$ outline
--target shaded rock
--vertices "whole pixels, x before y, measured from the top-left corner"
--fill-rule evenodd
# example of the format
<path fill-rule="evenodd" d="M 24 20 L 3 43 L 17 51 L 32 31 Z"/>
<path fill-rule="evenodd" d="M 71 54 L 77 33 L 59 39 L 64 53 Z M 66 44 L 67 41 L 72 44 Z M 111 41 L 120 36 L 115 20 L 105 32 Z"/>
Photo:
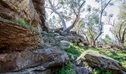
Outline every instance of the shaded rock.
<path fill-rule="evenodd" d="M 78 45 L 82 44 L 80 45 L 84 46 L 88 46 L 88 44 L 86 40 L 81 36 L 77 34 L 74 32 L 68 32 L 70 33 L 66 33 L 60 34 L 59 32 L 60 36 L 56 35 L 55 37 L 56 41 L 60 41 L 63 40 L 68 41 L 74 43 L 76 43 Z"/>
<path fill-rule="evenodd" d="M 89 74 L 89 72 L 87 68 L 83 67 L 77 67 L 76 70 L 77 74 Z"/>
<path fill-rule="evenodd" d="M 65 65 L 63 64 L 66 63 L 68 59 L 67 53 L 64 53 L 66 52 L 60 50 L 55 47 L 51 48 L 43 49 L 38 49 L 30 51 L 14 52 L 9 54 L 5 53 L 7 54 L 0 54 L 0 72 L 5 72 L 18 71 L 26 69 L 31 67 L 35 67 L 41 65 L 42 69 L 44 70 L 50 67 L 53 67 Z"/>
<path fill-rule="evenodd" d="M 80 61 L 80 60 L 83 61 L 83 60 L 87 61 L 90 66 L 95 67 L 104 68 L 105 69 L 113 72 L 113 74 L 119 74 L 117 73 L 122 72 L 122 65 L 117 61 L 109 57 L 99 54 L 89 52 L 85 52 L 87 53 L 83 53 L 78 59 L 77 57 L 77 61 L 81 62 Z"/>
<path fill-rule="evenodd" d="M 44 70 L 38 69 L 36 69 L 40 67 L 38 66 L 39 67 L 30 68 L 26 70 L 15 72 L 10 72 L 0 73 L 3 74 L 54 74 L 55 72 L 54 73 L 55 69 L 48 69 Z"/>
<path fill-rule="evenodd" d="M 42 28 L 43 31 L 48 31 L 48 28 L 45 23 L 45 6 L 44 8 L 45 1 L 43 0 L 32 0 L 34 6 L 36 11 L 37 11 L 37 12 L 39 16 L 41 21 L 40 24 Z"/>
<path fill-rule="evenodd" d="M 70 56 L 69 57 L 70 61 L 74 61 L 75 59 L 76 58 L 72 55 Z"/>
<path fill-rule="evenodd" d="M 60 47 L 61 49 L 65 49 L 69 47 L 70 46 L 70 42 L 63 40 L 61 41 L 60 42 Z"/>

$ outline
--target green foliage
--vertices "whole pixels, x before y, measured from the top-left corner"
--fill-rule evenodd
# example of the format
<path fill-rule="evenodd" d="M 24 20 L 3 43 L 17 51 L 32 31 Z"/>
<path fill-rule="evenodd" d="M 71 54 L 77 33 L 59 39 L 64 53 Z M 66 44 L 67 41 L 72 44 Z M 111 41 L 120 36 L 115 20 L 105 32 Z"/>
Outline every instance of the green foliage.
<path fill-rule="evenodd" d="M 95 68 L 97 69 L 93 69 L 92 73 L 91 71 L 90 74 L 112 74 L 112 72 L 106 71 L 103 69 Z"/>
<path fill-rule="evenodd" d="M 69 62 L 65 65 L 67 66 L 62 67 L 58 72 L 55 73 L 57 74 L 76 74 L 76 73 L 72 68 L 72 64 L 73 63 Z"/>
<path fill-rule="evenodd" d="M 90 52 L 102 54 L 112 58 L 118 61 L 122 64 L 122 66 L 126 68 L 126 60 L 125 62 L 126 57 L 126 53 L 124 51 L 116 50 L 113 51 L 104 49 L 102 48 L 93 48 L 89 47 L 89 48 L 80 47 L 75 44 L 70 43 L 72 44 L 69 45 L 71 46 L 66 49 L 65 50 L 70 57 L 71 55 L 77 58 L 79 56 L 84 52 Z"/>
<path fill-rule="evenodd" d="M 76 45 L 77 44 L 72 44 L 72 42 L 69 47 L 66 49 L 65 50 L 70 57 L 71 55 L 77 58 L 84 50 L 83 48 Z"/>
<path fill-rule="evenodd" d="M 31 28 L 35 30 L 36 30 L 38 29 L 32 26 L 28 23 L 26 22 L 22 19 L 16 19 L 15 21 L 16 23 L 21 25 L 24 26 Z"/>
<path fill-rule="evenodd" d="M 111 51 L 100 48 L 98 48 L 97 51 L 98 52 L 101 54 L 108 56 L 118 61 L 122 64 L 122 66 L 126 68 L 126 62 L 125 57 L 126 59 L 126 53 L 123 51 L 117 50 Z"/>
<path fill-rule="evenodd" d="M 27 25 L 28 27 L 29 24 L 22 19 L 16 19 L 16 21 L 15 22 L 22 25 L 26 26 Z"/>
<path fill-rule="evenodd" d="M 87 67 L 90 65 L 86 62 L 83 62 L 83 65 Z"/>
<path fill-rule="evenodd" d="M 75 44 L 71 43 L 70 45 L 71 46 L 66 49 L 65 50 L 70 57 L 71 55 L 75 57 L 76 58 L 80 56 L 81 54 L 85 52 L 85 53 L 88 52 L 92 52 L 98 54 L 102 54 L 112 58 L 120 62 L 125 69 L 126 67 L 126 55 L 124 51 L 116 50 L 113 51 L 104 49 L 102 48 L 95 48 L 87 47 L 89 48 L 85 47 L 80 47 Z M 112 73 L 103 69 L 95 68 L 92 70 L 91 70 L 90 74 L 112 74 Z M 67 73 L 62 73 L 61 72 L 61 71 L 62 69 L 62 72 L 64 72 L 64 70 L 67 70 L 65 69 L 64 68 L 64 67 L 60 70 L 60 73 L 57 73 L 60 74 L 61 73 L 62 74 L 66 74 Z M 89 66 L 88 63 L 89 62 L 83 62 L 84 67 L 85 66 Z M 72 74 L 73 73 L 69 73 L 67 74 Z M 68 68 L 67 71 L 68 73 Z"/>

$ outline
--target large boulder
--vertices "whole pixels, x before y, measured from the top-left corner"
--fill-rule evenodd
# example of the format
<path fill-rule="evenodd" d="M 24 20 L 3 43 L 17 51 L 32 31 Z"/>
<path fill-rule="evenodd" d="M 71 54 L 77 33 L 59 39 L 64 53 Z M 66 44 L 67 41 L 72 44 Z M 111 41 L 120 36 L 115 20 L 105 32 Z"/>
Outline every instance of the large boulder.
<path fill-rule="evenodd" d="M 19 24 L 17 24 L 8 20 L 1 18 L 0 19 L 0 53 L 5 52 L 15 51 L 16 49 L 16 51 L 19 50 L 17 51 L 24 50 L 30 50 L 42 45 L 42 44 L 41 40 L 42 41 L 38 32 L 33 29 L 26 26 L 23 26 Z"/>
<path fill-rule="evenodd" d="M 90 52 L 86 52 L 84 53 L 79 57 L 77 58 L 77 62 L 83 61 L 87 61 L 89 65 L 93 67 L 104 68 L 106 70 L 112 71 L 113 73 L 114 74 L 119 74 L 117 73 L 122 72 L 122 68 L 123 69 L 121 64 L 117 61 L 111 58 L 104 55 L 99 54 Z"/>
<path fill-rule="evenodd" d="M 57 47 L 51 47 L 53 48 L 38 49 L 30 51 L 15 52 L 6 54 L 0 54 L 0 72 L 8 72 L 19 71 L 33 67 L 41 66 L 40 69 L 41 67 L 43 71 L 44 70 L 51 67 L 63 66 L 67 61 L 69 59 L 66 52 L 63 51 L 56 48 Z"/>

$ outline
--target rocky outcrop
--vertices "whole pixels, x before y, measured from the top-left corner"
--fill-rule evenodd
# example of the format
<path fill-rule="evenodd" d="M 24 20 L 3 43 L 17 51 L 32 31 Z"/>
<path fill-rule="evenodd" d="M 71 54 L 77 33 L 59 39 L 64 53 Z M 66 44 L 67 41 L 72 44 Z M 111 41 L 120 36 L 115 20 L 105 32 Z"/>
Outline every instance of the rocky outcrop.
<path fill-rule="evenodd" d="M 43 0 L 32 0 L 34 5 L 35 9 L 37 12 L 39 16 L 41 21 L 40 24 L 42 28 L 44 31 L 48 31 L 48 28 L 45 24 L 45 9 L 44 5 L 45 1 Z"/>
<path fill-rule="evenodd" d="M 1 0 L 0 3 L 0 16 L 3 18 L 10 20 L 14 20 L 22 18 L 23 19 L 30 24 L 35 27 L 38 27 L 36 26 L 40 23 L 38 22 L 41 22 L 39 17 L 35 9 L 34 8 L 32 0 Z"/>
<path fill-rule="evenodd" d="M 69 58 L 68 59 L 67 53 L 61 50 L 60 50 L 53 46 L 48 47 L 43 47 L 44 45 L 43 40 L 39 31 L 38 26 L 41 25 L 43 29 L 42 30 L 46 29 L 45 22 L 45 15 L 44 4 L 44 0 L 0 0 L 0 74 L 30 74 L 32 73 L 37 74 L 41 73 L 42 74 L 51 74 L 53 73 L 52 70 L 58 68 L 56 67 L 62 66 L 66 63 Z M 44 48 L 41 48 L 42 47 Z"/>
<path fill-rule="evenodd" d="M 59 41 L 63 40 L 68 41 L 74 43 L 76 43 L 78 45 L 82 44 L 84 46 L 88 46 L 88 44 L 86 40 L 81 36 L 77 34 L 77 33 L 72 31 L 68 33 L 66 32 L 62 32 L 62 31 L 58 33 L 55 33 L 56 36 L 55 37 L 56 40 Z"/>
<path fill-rule="evenodd" d="M 93 67 L 104 68 L 106 70 L 114 72 L 112 73 L 114 74 L 118 74 L 123 71 L 121 70 L 123 69 L 121 64 L 117 61 L 109 57 L 103 55 L 90 52 L 87 52 L 83 53 L 78 59 L 77 57 L 77 62 L 81 61 L 84 60 L 82 61 L 87 61 L 89 65 Z"/>
<path fill-rule="evenodd" d="M 2 18 L 0 18 L 0 50 L 1 54 L 3 52 L 5 52 L 9 50 L 14 51 L 12 50 L 16 51 L 15 50 L 21 51 L 19 50 L 28 50 L 33 49 L 39 46 L 40 44 L 41 46 L 41 40 L 38 32 L 34 30 L 31 28 L 24 26 L 15 23 Z"/>
<path fill-rule="evenodd" d="M 37 28 L 37 27 L 39 24 L 44 25 L 46 24 L 41 22 L 45 22 L 44 17 L 45 16 L 44 13 L 44 2 L 45 1 L 41 0 L 41 3 L 38 5 L 40 5 L 43 7 L 39 10 L 35 9 L 37 5 L 36 5 L 32 3 L 36 3 L 34 1 L 30 0 L 0 0 L 0 47 L 1 53 L 4 52 L 9 52 L 5 50 L 8 50 L 6 49 L 13 51 L 17 50 L 19 51 L 24 50 L 28 50 L 33 49 L 39 46 L 43 46 L 43 44 L 39 34 L 36 29 L 35 31 L 33 28 Z M 22 25 L 21 23 L 17 23 L 16 20 L 20 20 L 21 19 L 25 21 L 19 21 L 23 23 L 25 22 L 28 23 L 28 24 L 29 25 L 25 24 Z M 43 13 L 39 13 L 39 11 L 41 12 Z M 26 25 L 28 26 L 23 26 Z M 41 20 L 40 18 L 41 16 Z"/>
<path fill-rule="evenodd" d="M 58 49 L 55 47 L 49 47 L 51 48 L 39 49 L 38 49 L 30 51 L 14 52 L 9 54 L 9 53 L 4 54 L 0 54 L 0 73 L 9 72 L 19 71 L 19 73 L 22 69 L 22 72 L 27 72 L 31 71 L 29 72 L 36 70 L 44 71 L 45 70 L 48 68 L 54 67 L 63 66 L 68 59 L 69 59 L 66 52 L 63 51 Z M 28 70 L 27 70 L 28 68 L 32 68 Z"/>

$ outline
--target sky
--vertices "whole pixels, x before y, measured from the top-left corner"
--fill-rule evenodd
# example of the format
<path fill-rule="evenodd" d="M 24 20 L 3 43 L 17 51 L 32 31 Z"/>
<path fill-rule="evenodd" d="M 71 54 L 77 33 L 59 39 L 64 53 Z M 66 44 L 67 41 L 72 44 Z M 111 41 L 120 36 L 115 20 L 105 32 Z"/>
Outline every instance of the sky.
<path fill-rule="evenodd" d="M 119 6 L 118 8 L 119 4 L 118 2 L 115 2 L 113 6 L 110 6 L 105 9 L 106 10 L 108 14 L 114 14 L 113 18 L 111 19 L 114 20 L 116 18 L 119 12 Z M 104 34 L 103 32 L 102 37 L 103 39 L 105 35 L 108 34 L 109 34 L 110 37 L 112 37 L 112 35 L 110 31 L 109 30 L 111 26 L 107 24 L 103 26 L 105 27 L 103 28 Z M 99 7 L 99 3 L 95 2 L 95 0 L 86 0 L 86 5 L 84 6 L 91 5 L 91 6 L 96 8 Z M 103 17 L 102 21 L 105 22 L 106 22 L 107 18 L 105 17 Z M 70 22 L 65 22 L 69 24 L 72 22 L 68 21 Z M 69 26 L 71 25 L 67 25 L 67 27 Z M 113 1 L 114 0 L 112 0 L 112 1 Z"/>
<path fill-rule="evenodd" d="M 116 3 L 112 6 L 107 7 L 105 10 L 106 10 L 108 14 L 114 14 L 113 18 L 112 19 L 112 20 L 116 19 L 118 14 L 119 14 L 119 7 L 118 2 L 114 2 Z M 110 31 L 109 30 L 111 26 L 111 25 L 106 24 L 104 27 L 103 31 L 104 31 L 102 38 L 103 37 L 104 38 L 107 33 L 111 38 L 112 36 L 112 35 Z M 90 5 L 94 7 L 99 7 L 99 4 L 94 1 L 96 0 L 86 0 L 86 5 Z M 103 17 L 103 20 L 101 21 L 106 22 L 106 17 Z"/>

